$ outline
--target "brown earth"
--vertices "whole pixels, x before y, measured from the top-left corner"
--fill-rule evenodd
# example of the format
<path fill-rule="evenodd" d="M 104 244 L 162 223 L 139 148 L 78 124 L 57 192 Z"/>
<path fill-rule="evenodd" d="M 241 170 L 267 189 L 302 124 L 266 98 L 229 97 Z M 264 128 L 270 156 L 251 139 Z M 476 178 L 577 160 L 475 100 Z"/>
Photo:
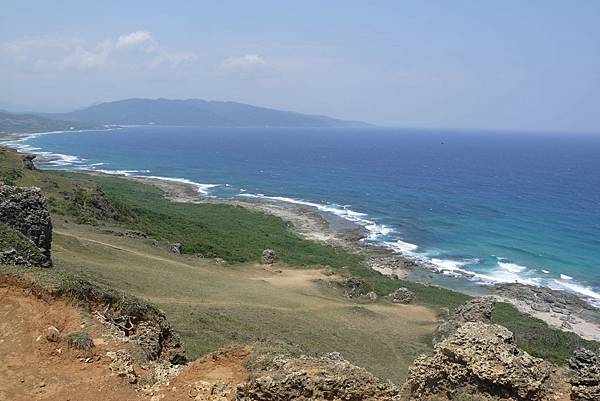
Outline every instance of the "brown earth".
<path fill-rule="evenodd" d="M 13 401 L 46 400 L 100 401 L 109 400 L 121 401 L 141 399 L 140 395 L 126 381 L 109 373 L 110 359 L 106 357 L 106 351 L 125 347 L 104 335 L 107 331 L 100 323 L 85 315 L 76 308 L 64 302 L 41 294 L 17 281 L 1 277 L 0 282 L 0 361 L 0 399 Z M 92 336 L 96 345 L 91 351 L 87 352 L 71 349 L 63 338 L 57 342 L 51 342 L 46 339 L 46 330 L 51 326 L 57 327 L 62 336 L 71 332 L 85 330 Z"/>
<path fill-rule="evenodd" d="M 143 382 L 136 386 L 129 384 L 126 378 L 116 376 L 110 371 L 111 360 L 105 353 L 123 349 L 134 354 L 133 345 L 111 334 L 109 329 L 89 314 L 68 303 L 32 286 L 25 280 L 0 274 L 0 400 L 23 401 L 41 400 L 86 401 L 177 400 L 212 399 L 201 394 L 203 388 L 224 385 L 231 389 L 231 400 L 235 395 L 236 385 L 247 380 L 249 374 L 244 367 L 244 361 L 251 351 L 250 347 L 231 348 L 218 351 L 190 364 L 172 381 L 161 386 L 144 388 Z M 69 347 L 64 336 L 74 331 L 85 331 L 92 336 L 95 346 L 89 351 L 82 351 Z M 55 343 L 47 339 L 46 334 L 51 325 L 59 330 L 61 338 Z M 141 378 L 145 369 L 138 364 L 134 364 L 136 371 Z"/>

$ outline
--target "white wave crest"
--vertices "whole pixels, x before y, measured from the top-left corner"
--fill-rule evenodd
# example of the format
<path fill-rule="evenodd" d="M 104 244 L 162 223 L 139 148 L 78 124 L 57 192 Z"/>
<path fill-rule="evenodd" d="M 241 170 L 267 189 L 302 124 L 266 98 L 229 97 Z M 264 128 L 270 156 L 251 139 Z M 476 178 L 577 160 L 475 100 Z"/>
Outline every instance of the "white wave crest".
<path fill-rule="evenodd" d="M 371 241 L 375 241 L 382 237 L 390 234 L 393 230 L 392 228 L 382 224 L 379 224 L 366 218 L 367 214 L 351 210 L 348 205 L 341 206 L 335 205 L 327 205 L 281 196 L 267 196 L 263 194 L 257 194 L 243 193 L 236 196 L 265 200 L 283 202 L 311 207 L 324 212 L 330 213 L 349 221 L 354 222 L 362 226 L 367 230 L 368 235 L 364 240 Z"/>

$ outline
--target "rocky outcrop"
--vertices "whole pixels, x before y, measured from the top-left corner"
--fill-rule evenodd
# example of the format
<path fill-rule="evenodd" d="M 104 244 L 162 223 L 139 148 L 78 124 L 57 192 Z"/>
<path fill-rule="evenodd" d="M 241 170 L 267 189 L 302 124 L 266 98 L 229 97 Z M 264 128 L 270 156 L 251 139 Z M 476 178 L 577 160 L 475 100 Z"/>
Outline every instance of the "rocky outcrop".
<path fill-rule="evenodd" d="M 392 301 L 393 303 L 408 304 L 412 303 L 415 298 L 415 294 L 411 291 L 404 287 L 401 287 L 389 294 L 388 296 Z"/>
<path fill-rule="evenodd" d="M 27 169 L 32 170 L 37 170 L 33 161 L 36 157 L 36 155 L 32 154 L 24 154 L 22 157 L 24 167 Z"/>
<path fill-rule="evenodd" d="M 0 222 L 13 229 L 29 241 L 39 252 L 39 257 L 33 259 L 31 255 L 18 255 L 19 247 L 10 248 L 9 244 L 3 244 L 4 249 L 0 250 L 4 253 L 0 258 L 5 263 L 14 263 L 45 266 L 49 268 L 52 264 L 51 259 L 52 223 L 46 201 L 39 188 L 25 188 L 3 185 L 0 188 Z"/>
<path fill-rule="evenodd" d="M 541 359 L 533 357 L 516 347 L 512 333 L 502 326 L 477 322 L 467 322 L 462 325 L 453 336 L 437 344 L 434 348 L 434 355 L 418 357 L 409 371 L 409 378 L 405 386 L 415 400 L 438 394 L 449 395 L 465 388 L 502 399 L 521 400 L 546 400 L 548 389 L 547 382 L 552 372 L 550 365 Z"/>
<path fill-rule="evenodd" d="M 337 354 L 330 357 L 317 358 L 309 357 L 289 358 L 282 356 L 277 356 L 262 364 L 270 367 L 265 371 L 260 371 L 252 376 L 248 382 L 238 386 L 237 401 L 281 401 L 298 400 L 307 401 L 312 400 L 393 401 L 400 400 L 400 390 L 392 384 L 381 381 L 363 369 L 355 366 L 346 361 Z"/>
<path fill-rule="evenodd" d="M 569 366 L 576 371 L 580 371 L 586 368 L 591 366 L 600 365 L 600 356 L 593 351 L 585 348 L 577 348 L 573 353 L 569 361 Z"/>
<path fill-rule="evenodd" d="M 508 284 L 496 284 L 493 288 L 493 292 L 505 298 L 520 300 L 531 307 L 534 311 L 551 312 L 561 315 L 570 315 L 575 314 L 583 309 L 592 310 L 598 310 L 587 302 L 575 296 L 559 291 L 544 287 L 539 287 L 514 283 Z"/>
<path fill-rule="evenodd" d="M 272 264 L 276 262 L 277 258 L 277 256 L 274 250 L 270 249 L 266 249 L 262 251 L 261 259 L 261 263 L 264 264 Z"/>
<path fill-rule="evenodd" d="M 583 348 L 576 349 L 569 361 L 569 366 L 577 372 L 576 376 L 570 380 L 571 386 L 571 399 L 577 401 L 593 401 L 600 400 L 600 356 L 593 351 Z"/>
<path fill-rule="evenodd" d="M 351 299 L 362 297 L 364 297 L 373 290 L 371 286 L 366 282 L 362 279 L 352 276 L 345 279 L 343 283 L 344 291 L 344 297 Z"/>
<path fill-rule="evenodd" d="M 169 245 L 169 251 L 176 254 L 182 254 L 183 252 L 183 244 L 179 243 L 174 243 Z"/>
<path fill-rule="evenodd" d="M 143 354 L 146 361 L 165 361 L 177 365 L 186 363 L 185 350 L 179 337 L 172 329 L 169 325 L 161 324 L 156 321 L 149 320 L 138 323 L 135 329 L 135 334 L 132 335 L 132 340 L 138 344 Z"/>
<path fill-rule="evenodd" d="M 433 342 L 434 344 L 444 340 L 456 333 L 459 327 L 468 322 L 476 322 L 491 323 L 492 314 L 495 308 L 495 299 L 491 297 L 479 297 L 477 298 L 473 298 L 457 308 L 449 318 L 448 320 L 440 324 L 433 338 Z"/>
<path fill-rule="evenodd" d="M 126 378 L 131 385 L 137 382 L 137 375 L 134 369 L 133 364 L 133 359 L 131 355 L 125 350 L 119 350 L 115 351 L 111 351 L 107 352 L 107 356 L 112 360 L 110 367 L 112 373 L 120 377 Z"/>

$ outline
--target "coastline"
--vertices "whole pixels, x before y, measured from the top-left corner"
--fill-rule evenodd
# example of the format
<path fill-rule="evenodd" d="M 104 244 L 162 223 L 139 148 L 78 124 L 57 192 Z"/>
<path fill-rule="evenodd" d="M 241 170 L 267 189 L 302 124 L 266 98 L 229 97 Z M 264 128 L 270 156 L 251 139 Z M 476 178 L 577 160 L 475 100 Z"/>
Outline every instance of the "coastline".
<path fill-rule="evenodd" d="M 310 205 L 281 202 L 274 202 L 267 198 L 242 198 L 233 199 L 208 196 L 208 190 L 211 186 L 178 179 L 105 172 L 98 170 L 75 169 L 75 171 L 90 174 L 117 176 L 153 185 L 161 189 L 171 201 L 190 203 L 218 203 L 240 206 L 277 216 L 290 223 L 301 236 L 364 255 L 370 268 L 385 275 L 416 282 L 427 285 L 444 287 L 473 296 L 490 295 L 501 301 L 509 302 L 522 312 L 541 319 L 550 325 L 564 331 L 571 331 L 584 338 L 600 341 L 600 311 L 595 306 L 583 301 L 579 297 L 562 292 L 549 290 L 539 299 L 534 292 L 532 297 L 522 299 L 514 289 L 546 288 L 517 284 L 483 285 L 469 280 L 471 276 L 451 270 L 441 269 L 426 261 L 418 259 L 383 246 L 368 244 L 360 240 L 367 237 L 368 232 L 365 226 L 332 214 Z M 3 142 L 16 141 L 33 136 L 52 133 L 53 132 L 12 134 L 0 139 Z M 569 299 L 566 310 L 557 312 L 551 307 L 557 297 Z M 41 151 L 39 161 L 61 167 Z M 17 151 L 36 154 L 34 150 L 30 151 L 23 149 Z M 118 127 L 111 127 L 104 130 L 118 129 Z M 581 307 L 580 301 L 589 307 Z"/>
<path fill-rule="evenodd" d="M 393 278 L 415 281 L 424 285 L 441 286 L 473 296 L 493 296 L 497 301 L 509 303 L 521 312 L 542 320 L 550 326 L 565 331 L 574 333 L 585 339 L 600 341 L 600 310 L 579 297 L 556 290 L 515 283 L 486 286 L 476 284 L 471 291 L 437 283 L 449 280 L 466 280 L 466 278 L 450 277 L 426 264 L 400 254 L 388 248 L 366 244 L 360 241 L 367 233 L 366 229 L 357 223 L 346 221 L 348 227 L 341 229 L 337 227 L 332 229 L 331 216 L 310 206 L 289 204 L 277 204 L 254 199 L 229 199 L 212 197 L 202 193 L 194 184 L 156 178 L 127 176 L 123 178 L 152 185 L 162 190 L 171 201 L 187 203 L 215 203 L 241 206 L 279 217 L 291 224 L 296 232 L 307 239 L 318 241 L 364 255 L 370 268 Z M 90 174 L 104 174 L 92 171 L 84 171 Z M 414 276 L 413 272 L 420 273 Z"/>

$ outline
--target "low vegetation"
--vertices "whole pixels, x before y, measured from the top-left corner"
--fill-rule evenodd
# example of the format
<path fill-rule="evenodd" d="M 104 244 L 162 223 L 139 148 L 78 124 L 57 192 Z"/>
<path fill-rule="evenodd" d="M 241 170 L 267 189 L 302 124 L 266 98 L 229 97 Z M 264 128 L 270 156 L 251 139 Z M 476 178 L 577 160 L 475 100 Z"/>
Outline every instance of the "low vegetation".
<path fill-rule="evenodd" d="M 581 347 L 585 347 L 589 349 L 598 349 L 600 345 L 598 342 L 585 340 L 573 333 L 565 332 L 555 328 L 550 327 L 543 321 L 519 312 L 514 306 L 506 303 L 497 303 L 496 307 L 491 318 L 493 322 L 504 326 L 514 333 L 515 341 L 519 347 L 532 355 L 539 357 L 560 365 L 565 365 L 575 349 Z"/>

